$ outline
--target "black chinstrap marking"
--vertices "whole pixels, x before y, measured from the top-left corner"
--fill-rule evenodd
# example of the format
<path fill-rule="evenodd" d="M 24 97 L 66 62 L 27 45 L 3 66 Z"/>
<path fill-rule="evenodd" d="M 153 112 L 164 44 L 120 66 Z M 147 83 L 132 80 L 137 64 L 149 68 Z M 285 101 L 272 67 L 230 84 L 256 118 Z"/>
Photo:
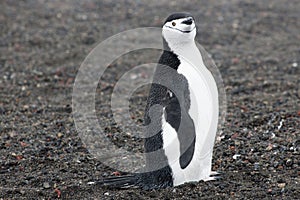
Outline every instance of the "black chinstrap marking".
<path fill-rule="evenodd" d="M 188 33 L 192 32 L 195 28 L 195 27 L 192 29 L 188 31 L 184 31 L 174 27 L 169 26 L 165 26 L 172 29 L 177 30 L 183 33 Z"/>

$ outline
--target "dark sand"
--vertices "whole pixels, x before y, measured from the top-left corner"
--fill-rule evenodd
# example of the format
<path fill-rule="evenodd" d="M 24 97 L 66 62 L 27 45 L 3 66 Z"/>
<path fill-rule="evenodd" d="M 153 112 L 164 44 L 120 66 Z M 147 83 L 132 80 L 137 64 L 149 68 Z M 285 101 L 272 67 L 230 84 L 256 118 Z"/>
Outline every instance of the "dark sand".
<path fill-rule="evenodd" d="M 115 3 L 108 1 L 61 1 L 29 0 L 17 1 L 1 0 L 0 5 L 0 127 L 0 199 L 18 199 L 22 198 L 43 199 L 54 199 L 58 197 L 62 199 L 257 199 L 300 199 L 300 171 L 299 167 L 300 129 L 300 1 L 296 0 L 241 1 L 237 0 L 205 1 L 153 1 L 140 0 Z M 213 158 L 213 169 L 222 172 L 222 180 L 189 184 L 178 187 L 151 191 L 145 191 L 137 189 L 115 190 L 87 184 L 88 182 L 110 175 L 113 171 L 94 158 L 83 145 L 76 131 L 72 115 L 72 89 L 75 77 L 80 65 L 89 52 L 102 40 L 121 31 L 138 27 L 153 26 L 159 27 L 166 16 L 177 11 L 190 11 L 197 20 L 198 32 L 197 41 L 203 45 L 212 56 L 222 74 L 227 95 L 227 117 L 222 130 L 223 139 L 216 142 Z M 117 66 L 127 66 L 140 59 L 144 63 L 143 56 L 137 56 L 132 59 L 125 59 L 121 62 L 116 62 L 107 74 L 107 80 L 114 81 L 118 75 Z M 132 112 L 139 121 L 142 116 L 141 106 L 145 100 L 145 93 L 141 89 L 132 100 Z M 106 130 L 119 146 L 127 145 L 117 127 L 107 121 L 102 121 L 108 126 Z M 112 83 L 103 81 L 104 87 L 96 91 L 108 100 L 113 87 Z M 137 148 L 141 149 L 139 140 L 129 142 Z M 100 115 L 109 112 L 98 108 Z M 232 157 L 237 154 L 241 156 Z"/>

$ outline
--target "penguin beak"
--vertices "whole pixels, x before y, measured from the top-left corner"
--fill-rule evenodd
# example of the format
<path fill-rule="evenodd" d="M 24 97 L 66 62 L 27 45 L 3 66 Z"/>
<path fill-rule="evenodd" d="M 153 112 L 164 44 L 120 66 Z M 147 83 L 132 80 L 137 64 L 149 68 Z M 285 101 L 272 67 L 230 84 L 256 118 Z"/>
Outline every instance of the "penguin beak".
<path fill-rule="evenodd" d="M 188 19 L 181 22 L 182 24 L 191 25 L 193 23 L 193 19 L 192 18 L 188 18 Z"/>

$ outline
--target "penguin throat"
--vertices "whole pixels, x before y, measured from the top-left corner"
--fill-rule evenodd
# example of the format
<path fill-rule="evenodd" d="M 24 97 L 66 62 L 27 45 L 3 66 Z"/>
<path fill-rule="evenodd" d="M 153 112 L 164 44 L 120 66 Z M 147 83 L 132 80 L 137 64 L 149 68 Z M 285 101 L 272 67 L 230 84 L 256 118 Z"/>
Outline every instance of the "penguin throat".
<path fill-rule="evenodd" d="M 173 52 L 175 54 L 178 56 L 182 56 L 186 57 L 192 49 L 194 49 L 194 46 L 196 46 L 194 41 L 182 42 L 174 42 L 176 41 L 168 42 L 163 36 L 163 42 L 164 50 Z"/>

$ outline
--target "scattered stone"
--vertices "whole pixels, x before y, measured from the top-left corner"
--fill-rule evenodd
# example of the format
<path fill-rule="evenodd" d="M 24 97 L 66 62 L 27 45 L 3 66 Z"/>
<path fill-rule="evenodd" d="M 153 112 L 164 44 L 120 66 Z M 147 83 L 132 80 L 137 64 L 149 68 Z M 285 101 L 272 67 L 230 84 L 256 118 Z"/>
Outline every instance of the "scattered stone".
<path fill-rule="evenodd" d="M 254 164 L 254 170 L 257 171 L 260 169 L 260 163 L 256 162 Z"/>
<path fill-rule="evenodd" d="M 63 133 L 59 132 L 58 134 L 57 132 L 57 137 L 60 138 L 63 136 Z"/>
<path fill-rule="evenodd" d="M 112 199 L 115 194 L 117 199 L 127 199 L 150 198 L 150 192 L 136 189 L 116 190 L 106 190 L 94 184 L 89 185 L 85 183 L 111 175 L 111 171 L 122 170 L 110 165 L 106 166 L 98 158 L 88 159 L 87 155 L 92 155 L 90 144 L 82 143 L 73 119 L 76 113 L 71 110 L 73 92 L 72 87 L 82 62 L 97 43 L 124 30 L 145 26 L 160 26 L 166 16 L 166 10 L 191 10 L 195 15 L 198 28 L 197 40 L 212 54 L 220 70 L 227 94 L 226 103 L 227 109 L 225 122 L 218 128 L 223 132 L 214 147 L 212 166 L 215 171 L 221 171 L 221 179 L 216 181 L 198 182 L 195 187 L 189 184 L 184 186 L 153 191 L 156 199 L 241 199 L 299 199 L 298 179 L 300 162 L 299 155 L 300 145 L 298 125 L 300 113 L 299 104 L 299 47 L 290 41 L 299 41 L 299 30 L 297 0 L 263 1 L 238 1 L 234 3 L 227 1 L 196 1 L 183 3 L 178 0 L 172 1 L 172 5 L 166 0 L 153 3 L 149 1 L 124 1 L 117 3 L 89 0 L 90 7 L 86 7 L 83 1 L 16 1 L 2 0 L 0 7 L 1 34 L 0 41 L 1 52 L 0 61 L 0 151 L 1 197 L 5 199 L 56 199 L 100 199 Z M 134 136 L 139 135 L 114 122 L 110 101 L 112 92 L 119 79 L 132 68 L 144 63 L 157 62 L 161 52 L 146 54 L 139 50 L 122 55 L 111 64 L 99 79 L 95 95 L 95 105 L 91 105 L 96 113 L 100 127 L 104 129 L 108 139 L 118 148 L 134 153 L 143 152 L 143 139 L 130 140 L 125 132 L 130 132 Z M 148 91 L 137 88 L 129 108 L 130 116 L 135 116 L 135 121 L 142 119 Z M 148 72 L 146 76 L 130 76 L 129 80 L 147 79 L 151 78 Z M 123 154 L 116 158 L 116 162 L 126 161 Z M 117 53 L 119 49 L 107 49 L 107 54 Z M 143 41 L 152 43 L 152 38 L 142 37 Z M 123 50 L 125 39 L 117 44 Z M 55 121 L 60 121 L 62 125 L 57 125 Z M 114 161 L 108 154 L 107 159 Z M 79 161 L 73 162 L 78 158 L 84 158 Z M 82 90 L 87 91 L 83 84 Z"/>
<path fill-rule="evenodd" d="M 266 149 L 268 151 L 269 151 L 273 149 L 273 145 L 271 144 L 270 143 Z"/>
<path fill-rule="evenodd" d="M 235 160 L 241 156 L 240 154 L 235 154 L 233 157 L 234 161 Z"/>
<path fill-rule="evenodd" d="M 109 192 L 105 192 L 104 194 L 105 196 L 109 196 L 110 195 Z"/>
<path fill-rule="evenodd" d="M 286 162 L 286 166 L 290 167 L 291 166 L 293 165 L 293 160 L 291 159 L 287 159 Z"/>
<path fill-rule="evenodd" d="M 50 188 L 50 186 L 49 182 L 44 182 L 43 185 L 44 188 L 46 189 Z"/>

